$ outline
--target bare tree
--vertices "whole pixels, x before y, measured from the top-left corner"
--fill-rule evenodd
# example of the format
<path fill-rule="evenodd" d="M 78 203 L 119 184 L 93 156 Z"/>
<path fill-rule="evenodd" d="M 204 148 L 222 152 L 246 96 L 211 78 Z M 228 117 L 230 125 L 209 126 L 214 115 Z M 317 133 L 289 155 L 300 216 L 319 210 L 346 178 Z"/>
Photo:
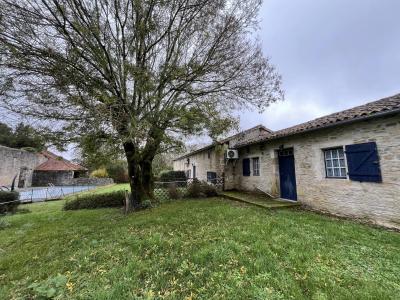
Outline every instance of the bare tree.
<path fill-rule="evenodd" d="M 138 207 L 144 197 L 153 197 L 152 160 L 157 153 L 178 141 L 183 134 L 197 134 L 203 132 L 216 136 L 235 122 L 232 112 L 236 109 L 253 107 L 262 110 L 270 103 L 281 99 L 283 94 L 280 87 L 281 78 L 263 55 L 258 41 L 254 33 L 257 28 L 257 15 L 261 4 L 260 0 L 21 0 L 0 0 L 0 96 L 3 106 L 13 111 L 42 120 L 56 121 L 63 126 L 60 131 L 49 125 L 49 129 L 59 136 L 75 136 L 88 131 L 98 131 L 103 138 L 107 136 L 123 147 L 129 166 L 133 206 Z"/>

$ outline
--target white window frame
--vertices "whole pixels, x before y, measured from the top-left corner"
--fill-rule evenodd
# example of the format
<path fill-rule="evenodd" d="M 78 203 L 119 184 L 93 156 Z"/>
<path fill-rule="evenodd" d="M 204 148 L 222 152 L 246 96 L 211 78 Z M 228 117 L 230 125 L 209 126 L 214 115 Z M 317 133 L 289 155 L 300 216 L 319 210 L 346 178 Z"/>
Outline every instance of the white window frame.
<path fill-rule="evenodd" d="M 260 176 L 260 157 L 253 157 L 252 160 L 252 175 L 255 176 Z M 255 168 L 255 161 L 258 161 L 257 168 Z M 256 170 L 257 172 L 257 173 L 255 172 Z"/>
<path fill-rule="evenodd" d="M 325 178 L 332 179 L 347 179 L 347 165 L 343 146 L 338 146 L 340 147 L 335 147 L 323 149 L 323 155 L 325 171 Z M 330 169 L 332 173 L 329 174 Z"/>

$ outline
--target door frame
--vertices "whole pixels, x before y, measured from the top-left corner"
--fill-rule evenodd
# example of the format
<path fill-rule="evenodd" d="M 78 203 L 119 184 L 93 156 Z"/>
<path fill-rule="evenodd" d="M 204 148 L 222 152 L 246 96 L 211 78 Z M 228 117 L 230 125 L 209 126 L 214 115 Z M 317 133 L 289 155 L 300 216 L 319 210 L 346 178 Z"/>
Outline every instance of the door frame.
<path fill-rule="evenodd" d="M 298 201 L 297 188 L 296 171 L 295 164 L 294 149 L 293 147 L 290 147 L 286 148 L 282 148 L 277 150 L 278 165 L 279 177 L 279 186 L 280 198 L 281 198 L 287 201 L 297 202 Z M 293 171 L 294 191 L 294 199 L 283 198 L 282 195 L 282 176 L 280 167 L 281 165 L 281 157 L 285 157 L 285 156 L 294 158 L 293 159 Z"/>

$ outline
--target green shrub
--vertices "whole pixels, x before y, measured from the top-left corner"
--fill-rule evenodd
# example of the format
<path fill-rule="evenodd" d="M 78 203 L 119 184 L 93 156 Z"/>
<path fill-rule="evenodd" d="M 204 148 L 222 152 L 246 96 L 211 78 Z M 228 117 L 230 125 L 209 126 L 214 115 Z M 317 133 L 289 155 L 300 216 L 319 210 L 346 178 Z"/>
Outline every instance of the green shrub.
<path fill-rule="evenodd" d="M 116 191 L 108 193 L 98 194 L 90 194 L 78 196 L 72 200 L 66 202 L 64 206 L 64 210 L 92 209 L 96 208 L 115 207 L 122 207 L 124 204 L 125 195 L 125 191 L 121 190 L 122 191 Z"/>
<path fill-rule="evenodd" d="M 93 171 L 90 175 L 91 177 L 100 178 L 108 178 L 109 176 L 109 175 L 106 169 L 104 168 L 100 168 L 98 169 Z"/>
<path fill-rule="evenodd" d="M 206 195 L 202 193 L 202 186 L 200 182 L 198 181 L 192 181 L 194 182 L 189 185 L 188 184 L 187 190 L 185 196 L 191 198 L 198 198 L 203 197 Z"/>
<path fill-rule="evenodd" d="M 188 186 L 185 196 L 191 198 L 212 197 L 219 195 L 215 187 L 205 182 L 201 182 L 196 180 L 193 183 Z"/>
<path fill-rule="evenodd" d="M 184 181 L 186 181 L 186 176 L 184 171 L 164 171 L 160 173 L 159 177 L 159 181 L 164 182 Z"/>
<path fill-rule="evenodd" d="M 152 208 L 153 206 L 151 200 L 147 199 L 146 199 L 144 200 L 143 200 L 140 206 L 141 210 L 142 209 Z"/>
<path fill-rule="evenodd" d="M 168 190 L 168 195 L 170 199 L 179 199 L 181 195 L 180 196 L 180 192 L 177 188 L 175 183 L 171 183 L 170 185 L 169 183 Z"/>
<path fill-rule="evenodd" d="M 204 182 L 201 184 L 202 188 L 202 193 L 204 193 L 206 197 L 213 197 L 218 196 L 218 194 L 217 190 L 214 185 L 209 184 L 205 182 Z"/>
<path fill-rule="evenodd" d="M 20 203 L 21 202 L 17 201 L 19 198 L 19 193 L 14 191 L 0 191 L 0 214 L 9 213 L 14 213 Z M 2 204 L 5 203 L 7 204 Z"/>
<path fill-rule="evenodd" d="M 113 179 L 115 183 L 128 183 L 129 179 L 127 167 L 125 163 L 121 162 L 116 162 L 107 166 L 106 170 L 109 176 L 109 177 Z"/>

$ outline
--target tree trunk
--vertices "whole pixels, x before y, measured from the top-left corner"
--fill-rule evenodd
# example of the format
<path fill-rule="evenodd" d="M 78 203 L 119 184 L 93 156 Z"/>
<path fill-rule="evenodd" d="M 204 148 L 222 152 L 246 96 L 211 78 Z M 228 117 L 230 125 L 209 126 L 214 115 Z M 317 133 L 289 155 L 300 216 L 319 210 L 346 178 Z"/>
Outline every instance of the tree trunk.
<path fill-rule="evenodd" d="M 143 186 L 145 194 L 151 199 L 154 199 L 154 182 L 152 166 L 152 160 L 147 159 L 141 162 L 141 169 L 143 182 Z"/>
<path fill-rule="evenodd" d="M 143 160 L 136 149 L 133 143 L 129 142 L 124 143 L 124 148 L 126 157 L 128 164 L 128 172 L 130 184 L 131 192 L 131 207 L 134 209 L 140 208 L 143 200 L 146 199 L 154 199 L 154 194 L 153 189 L 154 189 L 152 169 L 152 160 L 148 159 Z"/>

